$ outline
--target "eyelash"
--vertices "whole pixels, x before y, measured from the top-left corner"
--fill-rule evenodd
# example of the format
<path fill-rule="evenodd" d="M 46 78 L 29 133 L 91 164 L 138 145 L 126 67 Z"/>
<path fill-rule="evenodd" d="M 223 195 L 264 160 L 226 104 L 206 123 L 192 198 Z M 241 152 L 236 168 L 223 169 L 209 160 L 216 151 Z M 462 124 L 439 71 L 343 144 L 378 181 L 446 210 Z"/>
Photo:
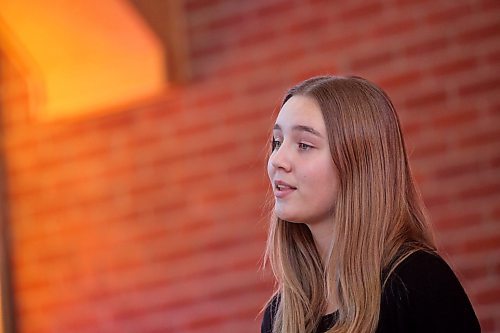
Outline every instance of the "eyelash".
<path fill-rule="evenodd" d="M 278 149 L 281 144 L 281 142 L 277 140 L 274 137 L 271 142 L 271 151 L 274 151 Z"/>
<path fill-rule="evenodd" d="M 281 141 L 277 140 L 273 138 L 271 142 L 271 150 L 274 151 L 278 149 L 281 145 Z M 310 150 L 310 149 L 314 147 L 310 145 L 305 143 L 299 142 L 298 144 L 299 150 L 304 151 Z"/>
<path fill-rule="evenodd" d="M 312 146 L 305 143 L 299 143 L 298 145 L 300 150 L 301 150 L 305 151 L 310 149 L 313 148 Z"/>

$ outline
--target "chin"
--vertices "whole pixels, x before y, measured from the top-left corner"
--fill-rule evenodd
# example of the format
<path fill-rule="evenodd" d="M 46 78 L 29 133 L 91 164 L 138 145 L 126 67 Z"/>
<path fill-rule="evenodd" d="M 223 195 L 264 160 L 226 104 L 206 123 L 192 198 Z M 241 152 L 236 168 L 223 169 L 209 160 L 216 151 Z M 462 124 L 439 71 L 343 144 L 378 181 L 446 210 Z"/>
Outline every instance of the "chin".
<path fill-rule="evenodd" d="M 304 223 L 298 216 L 291 214 L 289 214 L 275 210 L 275 215 L 280 219 L 288 222 L 295 223 Z"/>

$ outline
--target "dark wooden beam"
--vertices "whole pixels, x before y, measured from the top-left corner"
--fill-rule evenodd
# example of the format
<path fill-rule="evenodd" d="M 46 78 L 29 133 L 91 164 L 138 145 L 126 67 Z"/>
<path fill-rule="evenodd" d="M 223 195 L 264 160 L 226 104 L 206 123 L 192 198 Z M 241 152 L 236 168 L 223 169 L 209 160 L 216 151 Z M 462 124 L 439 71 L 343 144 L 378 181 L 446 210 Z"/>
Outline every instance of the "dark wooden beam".
<path fill-rule="evenodd" d="M 128 0 L 138 11 L 149 25 L 152 30 L 158 37 L 161 41 L 165 49 L 168 81 L 175 84 L 187 82 L 190 78 L 191 74 L 189 60 L 188 44 L 186 26 L 186 19 L 182 0 Z"/>
<path fill-rule="evenodd" d="M 3 124 L 3 111 L 1 103 L 0 106 L 0 279 L 1 301 L 1 324 L 0 332 L 5 333 L 12 333 L 16 332 L 15 325 L 15 320 L 14 301 L 11 280 L 10 241 L 11 232 L 9 226 L 9 216 L 7 190 L 7 182 L 5 166 L 5 153 L 4 144 L 5 132 Z"/>

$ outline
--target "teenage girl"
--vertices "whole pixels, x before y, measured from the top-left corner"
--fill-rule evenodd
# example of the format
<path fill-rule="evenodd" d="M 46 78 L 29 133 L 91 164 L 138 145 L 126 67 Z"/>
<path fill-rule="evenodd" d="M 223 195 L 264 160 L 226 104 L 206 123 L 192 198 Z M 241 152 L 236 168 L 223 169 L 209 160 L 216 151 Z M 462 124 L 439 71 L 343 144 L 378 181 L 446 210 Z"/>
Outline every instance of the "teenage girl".
<path fill-rule="evenodd" d="M 387 94 L 372 83 L 360 77 L 321 76 L 309 79 L 290 89 L 285 96 L 273 129 L 272 152 L 268 161 L 268 174 L 273 190 L 275 202 L 268 237 L 266 257 L 274 272 L 279 287 L 265 307 L 261 333 L 366 332 L 440 332 L 480 332 L 479 324 L 470 302 L 455 274 L 438 254 L 412 178 L 398 117 Z"/>

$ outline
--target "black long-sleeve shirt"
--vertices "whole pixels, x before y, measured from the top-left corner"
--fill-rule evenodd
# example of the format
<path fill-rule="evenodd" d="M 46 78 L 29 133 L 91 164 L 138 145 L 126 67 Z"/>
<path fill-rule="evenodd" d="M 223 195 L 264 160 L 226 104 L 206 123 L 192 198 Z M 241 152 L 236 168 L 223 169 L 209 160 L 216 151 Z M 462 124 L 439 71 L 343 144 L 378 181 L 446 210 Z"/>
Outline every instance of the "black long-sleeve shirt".
<path fill-rule="evenodd" d="M 439 256 L 423 251 L 417 251 L 404 260 L 392 273 L 383 291 L 382 295 L 379 322 L 376 333 L 391 333 L 395 332 L 414 333 L 475 333 L 481 331 L 479 323 L 471 304 L 462 286 L 448 264 Z M 260 333 L 271 333 L 274 318 L 279 300 L 276 295 L 265 310 Z M 316 333 L 323 333 L 333 326 L 337 318 L 337 312 L 323 316 Z"/>

